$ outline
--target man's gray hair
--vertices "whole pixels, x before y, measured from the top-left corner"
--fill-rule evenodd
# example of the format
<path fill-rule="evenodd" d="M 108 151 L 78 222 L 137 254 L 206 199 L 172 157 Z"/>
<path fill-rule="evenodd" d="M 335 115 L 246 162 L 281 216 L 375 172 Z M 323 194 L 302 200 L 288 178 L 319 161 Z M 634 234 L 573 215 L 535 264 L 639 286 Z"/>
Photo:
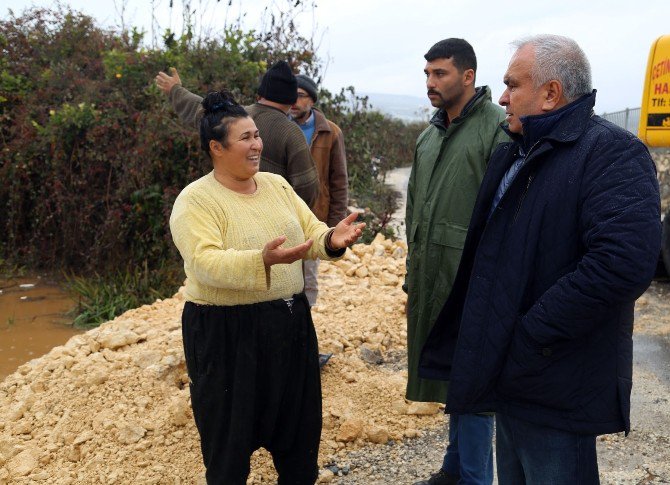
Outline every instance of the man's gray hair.
<path fill-rule="evenodd" d="M 586 94 L 590 94 L 592 90 L 591 71 L 590 64 L 585 54 L 575 41 L 567 37 L 548 34 L 542 34 L 519 39 L 511 44 L 518 49 L 530 44 L 535 50 L 535 64 L 531 75 L 536 88 L 551 80 L 557 80 L 561 83 L 564 95 L 569 103 Z"/>

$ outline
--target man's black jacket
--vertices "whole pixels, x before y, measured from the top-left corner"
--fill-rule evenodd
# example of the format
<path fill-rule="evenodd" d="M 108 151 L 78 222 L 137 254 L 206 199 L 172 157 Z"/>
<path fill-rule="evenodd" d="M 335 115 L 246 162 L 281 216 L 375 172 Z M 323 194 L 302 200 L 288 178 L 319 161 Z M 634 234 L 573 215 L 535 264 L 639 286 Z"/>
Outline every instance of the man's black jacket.
<path fill-rule="evenodd" d="M 454 287 L 422 352 L 420 376 L 451 381 L 446 411 L 457 413 L 498 411 L 538 424 L 588 435 L 628 431 L 632 377 L 632 339 L 634 302 L 649 285 L 657 263 L 661 235 L 659 192 L 653 163 L 645 146 L 630 133 L 594 115 L 595 91 L 556 111 L 523 119 L 524 135 L 513 142 L 500 145 L 492 156 L 477 199 Z M 526 161 L 494 211 L 490 213 L 493 197 L 505 172 L 519 156 L 520 145 L 525 149 Z"/>

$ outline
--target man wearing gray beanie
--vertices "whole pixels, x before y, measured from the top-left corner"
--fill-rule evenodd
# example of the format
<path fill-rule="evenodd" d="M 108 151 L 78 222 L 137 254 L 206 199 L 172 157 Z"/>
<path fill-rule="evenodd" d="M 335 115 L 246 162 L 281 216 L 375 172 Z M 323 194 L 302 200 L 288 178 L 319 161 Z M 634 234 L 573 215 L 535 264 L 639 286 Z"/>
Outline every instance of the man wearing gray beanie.
<path fill-rule="evenodd" d="M 257 126 L 264 145 L 261 157 L 260 170 L 279 174 L 289 182 L 297 194 L 312 208 L 317 199 L 319 191 L 319 182 L 314 162 L 302 132 L 287 116 L 289 110 L 296 101 L 297 95 L 297 81 L 288 63 L 284 61 L 278 61 L 269 68 L 261 79 L 257 92 L 259 97 L 254 104 L 244 107 Z M 183 87 L 176 69 L 170 67 L 170 74 L 161 71 L 155 79 L 157 85 L 169 98 L 172 105 L 182 122 L 193 129 L 198 130 L 201 113 L 202 97 L 192 93 Z"/>
<path fill-rule="evenodd" d="M 297 74 L 296 77 L 297 84 L 300 89 L 307 93 L 314 103 L 318 102 L 317 89 L 318 91 L 317 85 L 314 80 L 307 76 L 303 74 Z"/>
<path fill-rule="evenodd" d="M 297 83 L 297 99 L 289 111 L 290 116 L 300 127 L 308 144 L 315 163 L 319 181 L 319 195 L 312 209 L 318 218 L 329 225 L 335 224 L 347 216 L 348 194 L 348 181 L 345 149 L 342 131 L 336 124 L 327 119 L 322 112 L 313 106 L 318 101 L 317 85 L 312 78 L 299 73 L 296 77 Z M 310 306 L 316 304 L 318 293 L 317 275 L 319 260 L 304 260 L 305 292 Z"/>

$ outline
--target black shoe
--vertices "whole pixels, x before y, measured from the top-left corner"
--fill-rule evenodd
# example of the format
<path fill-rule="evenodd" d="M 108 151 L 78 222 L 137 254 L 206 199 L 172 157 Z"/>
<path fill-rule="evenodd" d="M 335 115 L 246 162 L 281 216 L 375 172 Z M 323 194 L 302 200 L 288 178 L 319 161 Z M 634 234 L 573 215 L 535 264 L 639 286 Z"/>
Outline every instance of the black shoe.
<path fill-rule="evenodd" d="M 429 479 L 416 482 L 412 485 L 457 485 L 460 477 L 446 472 L 441 469 L 439 471 L 431 475 Z"/>
<path fill-rule="evenodd" d="M 331 353 L 329 354 L 319 354 L 318 358 L 319 362 L 319 367 L 322 368 L 323 368 L 332 356 L 333 354 Z"/>

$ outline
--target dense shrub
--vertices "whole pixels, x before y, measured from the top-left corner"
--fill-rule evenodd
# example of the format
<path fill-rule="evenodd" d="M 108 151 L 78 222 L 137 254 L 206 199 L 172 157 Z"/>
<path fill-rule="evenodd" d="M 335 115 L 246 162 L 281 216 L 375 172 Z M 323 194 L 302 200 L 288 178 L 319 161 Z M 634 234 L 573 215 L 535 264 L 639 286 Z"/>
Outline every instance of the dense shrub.
<path fill-rule="evenodd" d="M 0 259 L 39 268 L 106 274 L 137 267 L 154 269 L 179 259 L 171 242 L 167 221 L 178 191 L 207 170 L 194 133 L 182 127 L 161 93 L 152 85 L 155 74 L 171 65 L 178 68 L 184 84 L 199 94 L 225 86 L 233 90 L 242 102 L 251 102 L 259 75 L 276 59 L 287 58 L 296 70 L 318 76 L 320 66 L 310 42 L 299 35 L 289 18 L 280 16 L 266 32 L 244 32 L 239 27 L 227 28 L 220 38 L 196 39 L 188 32 L 180 37 L 166 31 L 163 48 L 143 48 L 142 35 L 135 30 L 120 33 L 99 28 L 89 17 L 60 6 L 58 10 L 32 9 L 0 21 L 0 215 Z M 366 100 L 356 97 L 353 89 L 336 95 L 323 92 L 323 109 L 345 132 L 353 198 L 382 217 L 373 221 L 375 230 L 382 230 L 384 216 L 394 210 L 394 197 L 382 183 L 385 169 L 410 162 L 418 127 L 411 127 L 365 109 Z"/>

